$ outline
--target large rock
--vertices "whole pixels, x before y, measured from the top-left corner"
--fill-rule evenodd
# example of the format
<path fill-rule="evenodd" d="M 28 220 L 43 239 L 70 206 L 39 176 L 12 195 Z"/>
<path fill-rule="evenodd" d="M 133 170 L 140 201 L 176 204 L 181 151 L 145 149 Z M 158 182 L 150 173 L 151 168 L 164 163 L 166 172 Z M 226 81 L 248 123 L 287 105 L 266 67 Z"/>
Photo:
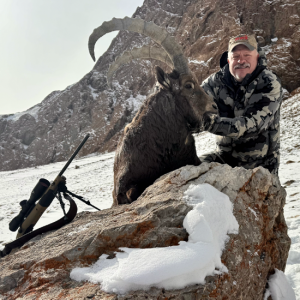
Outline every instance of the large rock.
<path fill-rule="evenodd" d="M 283 214 L 286 194 L 277 177 L 272 176 L 268 171 L 260 167 L 253 170 L 246 170 L 242 168 L 234 168 L 216 163 L 205 163 L 197 167 L 187 166 L 163 176 L 147 189 L 137 201 L 129 205 L 120 206 L 94 213 L 82 213 L 70 224 L 61 229 L 38 238 L 26 244 L 19 250 L 2 259 L 0 265 L 0 289 L 3 299 L 202 299 L 227 299 L 262 300 L 268 276 L 274 272 L 274 268 L 284 271 L 290 245 L 287 229 Z M 100 290 L 100 286 L 92 283 L 72 281 L 69 276 L 72 268 L 92 265 L 102 253 L 107 253 L 111 258 L 120 247 L 144 248 L 177 245 L 179 241 L 187 240 L 188 236 L 183 226 L 183 219 L 192 208 L 183 199 L 184 193 L 191 184 L 208 183 L 229 196 L 234 206 L 234 214 L 239 224 L 239 234 L 231 234 L 222 255 L 222 261 L 228 269 L 228 273 L 206 277 L 206 285 L 192 285 L 180 290 L 168 290 L 152 288 L 148 291 L 135 291 L 124 295 L 108 294 Z"/>
<path fill-rule="evenodd" d="M 91 137 L 79 155 L 84 155 L 95 152 L 115 149 L 121 131 L 132 118 L 154 84 L 153 66 L 160 63 L 153 61 L 134 61 L 120 68 L 115 77 L 116 81 L 112 90 L 106 86 L 106 74 L 109 66 L 115 58 L 126 50 L 149 43 L 149 39 L 137 34 L 120 32 L 104 55 L 99 58 L 94 68 L 78 82 L 61 91 L 54 91 L 40 103 L 27 111 L 18 114 L 0 116 L 0 170 L 9 170 L 66 160 L 87 132 L 91 132 Z M 141 18 L 166 28 L 182 46 L 185 54 L 189 60 L 191 69 L 201 81 L 219 69 L 219 57 L 227 48 L 229 37 L 242 33 L 256 33 L 261 46 L 265 47 L 270 68 L 280 76 L 284 87 L 290 92 L 300 87 L 300 53 L 299 46 L 300 36 L 300 4 L 297 0 L 281 1 L 266 1 L 254 0 L 250 1 L 196 0 L 189 1 L 179 0 L 145 0 L 142 7 L 138 7 L 133 17 Z"/>

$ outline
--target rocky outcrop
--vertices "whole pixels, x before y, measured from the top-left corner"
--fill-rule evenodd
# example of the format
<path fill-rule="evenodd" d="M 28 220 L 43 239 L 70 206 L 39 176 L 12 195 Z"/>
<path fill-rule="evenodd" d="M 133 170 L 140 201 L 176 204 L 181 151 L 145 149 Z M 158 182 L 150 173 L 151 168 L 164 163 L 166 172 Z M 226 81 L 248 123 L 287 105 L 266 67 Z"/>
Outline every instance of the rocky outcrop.
<path fill-rule="evenodd" d="M 66 160 L 73 150 L 87 132 L 91 132 L 91 137 L 80 154 L 84 155 L 95 152 L 110 151 L 115 149 L 121 131 L 132 118 L 154 84 L 153 65 L 162 63 L 151 61 L 134 61 L 120 68 L 116 74 L 113 89 L 108 89 L 106 82 L 107 69 L 114 59 L 126 50 L 149 43 L 149 39 L 137 34 L 122 31 L 113 41 L 106 53 L 99 58 L 94 68 L 78 82 L 62 91 L 54 91 L 40 103 L 27 111 L 13 115 L 0 116 L 0 170 L 8 170 L 50 163 L 56 161 Z M 168 30 L 182 46 L 192 69 L 201 81 L 218 69 L 220 56 L 226 50 L 229 37 L 241 33 L 256 33 L 259 43 L 266 51 L 270 68 L 280 76 L 286 91 L 285 96 L 300 86 L 300 51 L 298 46 L 300 41 L 300 4 L 297 0 L 279 1 L 256 0 L 250 1 L 193 0 L 189 1 L 177 0 L 145 0 L 142 7 L 138 7 L 133 17 L 151 20 Z"/>
<path fill-rule="evenodd" d="M 35 239 L 25 245 L 19 250 L 1 259 L 0 270 L 0 289 L 3 299 L 76 299 L 224 299 L 262 300 L 268 276 L 276 269 L 284 270 L 290 245 L 287 229 L 283 214 L 286 193 L 280 184 L 278 178 L 273 176 L 266 170 L 260 167 L 253 170 L 247 170 L 243 168 L 234 168 L 216 163 L 205 163 L 199 166 L 187 166 L 162 176 L 152 186 L 148 187 L 139 199 L 131 204 L 120 206 L 94 213 L 83 212 L 72 223 L 56 231 Z M 112 257 L 120 247 L 141 248 L 164 247 L 171 246 L 188 239 L 188 235 L 183 226 L 183 219 L 192 208 L 184 199 L 184 193 L 190 186 L 207 183 L 229 196 L 234 207 L 233 213 L 239 224 L 239 234 L 231 234 L 221 258 L 229 272 L 212 276 L 207 276 L 205 285 L 200 284 L 188 286 L 180 290 L 169 290 L 153 288 L 147 291 L 130 292 L 125 295 L 107 294 L 98 285 L 87 282 L 78 282 L 70 280 L 70 271 L 75 267 L 91 265 L 104 253 Z"/>

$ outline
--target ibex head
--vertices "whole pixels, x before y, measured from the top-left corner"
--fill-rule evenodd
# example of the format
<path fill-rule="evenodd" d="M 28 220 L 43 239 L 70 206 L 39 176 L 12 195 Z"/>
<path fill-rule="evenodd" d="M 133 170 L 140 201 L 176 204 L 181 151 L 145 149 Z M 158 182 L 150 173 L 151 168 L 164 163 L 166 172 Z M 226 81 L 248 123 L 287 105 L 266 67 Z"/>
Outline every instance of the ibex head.
<path fill-rule="evenodd" d="M 115 61 L 110 67 L 108 71 L 107 79 L 109 86 L 111 86 L 112 78 L 118 68 L 136 58 L 155 59 L 166 63 L 173 71 L 169 74 L 165 73 L 160 67 L 156 67 L 156 78 L 162 88 L 169 91 L 175 96 L 187 101 L 192 108 L 194 116 L 198 121 L 199 128 L 201 126 L 203 113 L 217 113 L 217 107 L 212 98 L 209 97 L 200 86 L 196 78 L 190 71 L 187 60 L 182 51 L 181 47 L 167 31 L 166 29 L 158 26 L 152 22 L 147 22 L 141 19 L 131 18 L 126 17 L 122 19 L 113 18 L 111 21 L 105 22 L 99 27 L 94 30 L 89 39 L 89 51 L 94 61 L 95 59 L 94 50 L 95 44 L 100 37 L 109 32 L 117 30 L 126 30 L 143 34 L 149 37 L 163 48 L 159 48 L 148 45 L 125 52 L 119 57 Z"/>

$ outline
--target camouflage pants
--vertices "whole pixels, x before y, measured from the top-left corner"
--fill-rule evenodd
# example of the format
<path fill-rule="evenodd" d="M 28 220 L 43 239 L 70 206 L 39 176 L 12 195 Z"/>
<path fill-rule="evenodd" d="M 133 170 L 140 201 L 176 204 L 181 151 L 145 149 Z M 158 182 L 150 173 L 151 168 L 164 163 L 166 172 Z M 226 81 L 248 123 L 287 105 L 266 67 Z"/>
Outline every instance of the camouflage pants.
<path fill-rule="evenodd" d="M 268 159 L 257 161 L 250 163 L 246 163 L 238 162 L 231 156 L 227 154 L 221 154 L 215 151 L 201 155 L 199 158 L 201 162 L 217 162 L 223 164 L 227 164 L 231 166 L 232 167 L 243 167 L 246 169 L 253 169 L 259 166 L 261 166 L 267 169 L 273 174 L 278 176 L 279 162 L 279 155 L 275 155 Z"/>

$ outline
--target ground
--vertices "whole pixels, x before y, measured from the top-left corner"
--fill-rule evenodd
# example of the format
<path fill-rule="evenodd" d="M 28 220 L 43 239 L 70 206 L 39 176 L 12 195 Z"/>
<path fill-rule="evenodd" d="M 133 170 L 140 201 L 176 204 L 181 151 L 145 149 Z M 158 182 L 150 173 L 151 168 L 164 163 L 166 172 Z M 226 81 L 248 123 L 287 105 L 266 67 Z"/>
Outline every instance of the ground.
<path fill-rule="evenodd" d="M 279 176 L 282 185 L 286 188 L 287 196 L 284 213 L 289 230 L 288 233 L 292 240 L 292 245 L 290 251 L 285 273 L 289 282 L 294 289 L 296 294 L 296 298 L 300 298 L 300 205 L 299 201 L 300 193 L 300 141 L 299 137 L 300 119 L 300 96 L 296 95 L 283 103 L 281 118 L 281 162 Z M 75 160 L 64 174 L 67 178 L 67 186 L 69 190 L 88 199 L 94 205 L 102 209 L 110 207 L 112 203 L 113 175 L 113 166 L 114 152 L 109 153 L 90 155 L 86 157 Z M 0 172 L 0 188 L 1 194 L 0 211 L 0 248 L 3 248 L 5 243 L 14 240 L 16 233 L 9 232 L 8 225 L 9 221 L 18 213 L 20 208 L 19 202 L 24 199 L 28 199 L 31 191 L 40 178 L 45 178 L 52 182 L 55 178 L 66 162 L 60 162 L 48 165 L 11 171 Z M 62 212 L 58 200 L 55 198 L 50 207 L 43 215 L 37 224 L 36 229 L 62 217 Z M 199 155 L 214 149 L 214 136 L 209 133 L 202 133 L 195 136 L 197 149 Z M 77 203 L 79 211 L 95 211 L 92 207 L 86 205 L 78 200 Z"/>

